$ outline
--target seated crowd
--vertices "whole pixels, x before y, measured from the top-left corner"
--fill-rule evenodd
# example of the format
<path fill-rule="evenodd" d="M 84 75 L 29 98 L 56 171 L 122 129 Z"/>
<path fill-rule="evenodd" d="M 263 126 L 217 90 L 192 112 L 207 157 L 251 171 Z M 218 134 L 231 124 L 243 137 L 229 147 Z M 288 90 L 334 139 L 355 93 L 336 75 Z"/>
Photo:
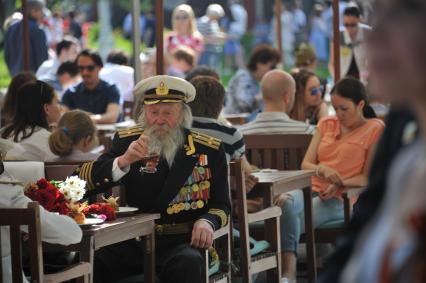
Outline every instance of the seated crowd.
<path fill-rule="evenodd" d="M 368 89 L 358 78 L 345 77 L 335 83 L 327 94 L 320 80 L 309 68 L 302 67 L 291 74 L 276 68 L 282 59 L 280 53 L 269 45 L 261 45 L 253 50 L 246 68 L 239 70 L 225 88 L 218 73 L 214 69 L 204 66 L 196 66 L 198 61 L 215 58 L 214 41 L 209 42 L 212 53 L 204 54 L 201 46 L 202 34 L 196 30 L 192 8 L 187 5 L 179 5 L 173 13 L 173 26 L 189 18 L 191 33 L 186 33 L 177 27 L 166 39 L 166 47 L 171 59 L 167 75 L 151 76 L 135 83 L 128 81 L 125 88 L 113 73 L 126 63 L 124 55 L 118 52 L 112 53 L 106 66 L 115 70 L 106 70 L 98 53 L 92 50 L 84 50 L 75 55 L 75 62 L 81 81 L 64 90 L 61 100 L 49 81 L 24 72 L 13 77 L 5 99 L 0 144 L 1 155 L 7 160 L 68 161 L 86 161 L 72 173 L 87 181 L 86 197 L 105 192 L 120 183 L 125 191 L 127 203 L 145 213 L 158 213 L 162 216 L 157 220 L 155 266 L 160 282 L 204 282 L 204 250 L 213 246 L 215 232 L 232 222 L 229 163 L 241 159 L 248 193 L 257 189 L 256 169 L 246 153 L 244 137 L 253 134 L 306 134 L 312 137 L 299 169 L 311 172 L 313 224 L 315 229 L 328 222 L 344 219 L 343 194 L 352 187 L 368 189 L 357 199 L 351 199 L 355 212 L 344 242 L 337 242 L 337 252 L 332 258 L 319 278 L 320 282 L 405 282 L 401 274 L 406 274 L 411 282 L 422 282 L 426 277 L 424 270 L 425 255 L 416 250 L 424 250 L 425 220 L 423 185 L 425 177 L 424 144 L 420 138 L 425 130 L 424 69 L 425 61 L 419 47 L 426 47 L 419 23 L 425 24 L 426 6 L 420 0 L 405 0 L 416 7 L 416 12 L 402 0 L 395 0 L 382 14 L 371 42 L 371 71 L 374 80 Z M 305 209 L 302 189 L 275 196 L 273 203 L 281 208 L 280 226 L 282 282 L 296 282 L 299 240 L 305 229 Z M 114 282 L 143 273 L 145 244 L 136 238 L 104 247 L 94 253 L 93 282 Z M 65 217 L 52 214 L 41 208 L 42 239 L 65 245 L 80 242 L 82 234 L 74 222 Z M 100 155 L 90 152 L 98 143 L 97 124 L 113 124 L 121 120 L 123 103 L 134 100 L 135 125 L 115 132 L 109 147 Z M 400 108 L 391 111 L 388 125 L 378 118 L 369 104 L 369 88 L 389 96 L 389 101 L 409 112 L 416 112 L 418 122 L 407 125 L 413 118 L 398 120 Z M 5 172 L 1 172 L 0 208 L 25 207 L 29 201 L 22 193 L 21 187 L 12 185 L 14 179 Z M 43 65 L 42 73 L 59 76 L 61 68 L 69 59 L 62 51 L 75 45 L 72 39 L 57 50 L 58 60 Z M 249 113 L 246 123 L 235 125 L 226 120 L 227 114 L 240 114 Z M 2 260 L 7 272 L 2 273 L 5 283 L 10 275 L 10 255 L 2 249 Z M 223 11 L 213 9 L 205 17 L 215 20 Z M 391 166 L 393 155 L 404 145 L 410 143 Z M 145 160 L 154 153 L 160 156 L 150 163 Z M 371 208 L 378 212 L 374 219 L 365 208 Z M 402 25 L 388 27 L 396 17 Z M 122 68 L 122 74 L 132 77 L 130 69 Z M 401 65 L 400 69 L 388 68 L 389 64 Z M 414 36 L 405 33 L 404 29 L 412 29 Z M 372 218 L 374 225 L 365 225 Z M 330 103 L 324 98 L 324 94 L 330 97 Z M 6 234 L 2 226 L 2 240 Z"/>

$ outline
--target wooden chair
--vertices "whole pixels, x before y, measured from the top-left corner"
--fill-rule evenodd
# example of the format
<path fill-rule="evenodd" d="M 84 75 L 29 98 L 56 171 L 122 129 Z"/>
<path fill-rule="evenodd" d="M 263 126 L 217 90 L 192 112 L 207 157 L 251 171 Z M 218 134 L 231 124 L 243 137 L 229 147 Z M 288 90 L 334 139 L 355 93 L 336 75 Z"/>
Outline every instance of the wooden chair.
<path fill-rule="evenodd" d="M 228 220 L 228 225 L 225 226 L 214 232 L 214 237 L 213 235 L 214 243 L 214 247 L 216 252 L 218 253 L 219 259 L 224 264 L 220 264 L 218 272 L 209 275 L 209 251 L 206 249 L 203 254 L 205 266 L 204 282 L 215 283 L 231 283 L 231 269 L 230 265 L 231 261 L 231 226 Z"/>
<path fill-rule="evenodd" d="M 230 176 L 235 179 L 236 203 L 236 209 L 238 209 L 237 219 L 241 237 L 240 246 L 241 250 L 240 271 L 243 278 L 243 282 L 248 283 L 252 283 L 252 274 L 258 273 L 262 271 L 267 271 L 267 282 L 280 282 L 281 272 L 281 251 L 279 219 L 281 215 L 281 208 L 275 206 L 266 208 L 256 213 L 248 213 L 247 208 L 247 204 L 245 182 L 245 177 L 240 160 L 230 163 Z M 250 254 L 250 248 L 249 225 L 260 221 L 264 221 L 265 239 L 269 242 L 270 246 L 269 251 L 260 254 L 252 257 Z"/>
<path fill-rule="evenodd" d="M 313 136 L 309 134 L 250 134 L 248 135 L 244 135 L 244 140 L 246 147 L 246 155 L 249 162 L 254 165 L 260 168 L 268 168 L 280 170 L 300 170 L 301 164 Z M 307 241 L 306 237 L 303 235 L 300 240 L 306 243 L 306 248 L 308 260 L 307 268 L 309 281 L 313 282 L 316 278 L 316 266 L 315 243 L 314 239 Z M 312 230 L 312 221 L 307 221 L 307 229 Z M 259 234 L 258 227 L 253 227 L 254 231 L 257 235 Z M 316 238 L 316 232 L 315 230 L 314 237 Z"/>
<path fill-rule="evenodd" d="M 89 282 L 90 264 L 85 262 L 81 262 L 70 266 L 59 272 L 51 274 L 44 274 L 43 269 L 43 261 L 41 237 L 40 221 L 39 208 L 36 202 L 28 203 L 28 208 L 24 209 L 18 209 L 14 208 L 8 209 L 0 209 L 0 226 L 9 226 L 10 234 L 11 258 L 12 277 L 13 283 L 20 283 L 23 281 L 22 260 L 21 226 L 28 226 L 28 242 L 30 262 L 30 282 L 43 282 L 48 283 L 62 282 L 77 278 L 83 277 L 85 282 Z"/>
<path fill-rule="evenodd" d="M 250 163 L 262 168 L 271 168 L 281 170 L 299 170 L 305 154 L 310 143 L 312 135 L 306 134 L 269 134 L 265 135 L 261 134 L 252 134 L 250 135 L 245 135 L 244 139 L 246 147 L 246 154 Z M 344 202 L 344 220 L 331 221 L 322 225 L 315 229 L 315 242 L 320 243 L 334 243 L 341 234 L 345 231 L 350 219 L 351 209 L 351 205 L 350 200 L 352 195 L 360 188 L 349 188 L 343 196 Z M 306 237 L 302 234 L 300 242 L 306 242 Z M 314 248 L 308 243 L 307 249 L 310 250 Z M 308 251 L 308 258 L 313 253 Z M 316 269 L 312 266 L 307 269 Z"/>
<path fill-rule="evenodd" d="M 86 162 L 87 161 L 59 161 L 57 162 L 45 162 L 44 166 L 45 170 L 45 176 L 47 180 L 57 180 L 59 181 L 64 180 L 73 173 L 76 168 Z"/>
<path fill-rule="evenodd" d="M 260 168 L 271 168 L 279 170 L 299 170 L 305 154 L 310 143 L 312 135 L 308 134 L 250 134 L 248 135 L 244 135 L 244 140 L 246 148 L 246 155 L 249 162 L 254 165 Z"/>

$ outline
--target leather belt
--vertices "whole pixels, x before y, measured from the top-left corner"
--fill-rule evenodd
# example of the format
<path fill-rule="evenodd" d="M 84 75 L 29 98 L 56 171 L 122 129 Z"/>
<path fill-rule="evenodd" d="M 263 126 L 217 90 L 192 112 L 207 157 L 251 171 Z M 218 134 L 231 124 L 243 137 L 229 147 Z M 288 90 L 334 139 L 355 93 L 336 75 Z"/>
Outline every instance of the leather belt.
<path fill-rule="evenodd" d="M 193 223 L 191 222 L 184 222 L 186 223 L 168 224 L 157 224 L 155 225 L 155 229 L 156 235 L 165 235 L 182 234 L 192 233 Z"/>

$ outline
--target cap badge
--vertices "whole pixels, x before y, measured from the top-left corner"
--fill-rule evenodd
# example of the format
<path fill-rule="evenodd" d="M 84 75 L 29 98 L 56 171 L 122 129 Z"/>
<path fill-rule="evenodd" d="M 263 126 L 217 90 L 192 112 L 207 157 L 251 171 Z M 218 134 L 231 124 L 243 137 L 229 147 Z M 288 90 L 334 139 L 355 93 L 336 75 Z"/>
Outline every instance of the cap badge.
<path fill-rule="evenodd" d="M 164 83 L 165 82 L 160 82 L 159 86 L 155 89 L 157 95 L 167 95 L 169 93 L 169 89 L 167 87 Z"/>

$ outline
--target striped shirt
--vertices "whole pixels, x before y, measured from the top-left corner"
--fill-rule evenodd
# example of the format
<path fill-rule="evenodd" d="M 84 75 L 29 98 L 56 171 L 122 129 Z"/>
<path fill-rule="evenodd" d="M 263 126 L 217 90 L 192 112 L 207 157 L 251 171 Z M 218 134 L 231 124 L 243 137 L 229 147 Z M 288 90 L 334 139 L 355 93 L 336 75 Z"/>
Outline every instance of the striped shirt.
<path fill-rule="evenodd" d="M 290 119 L 286 113 L 282 112 L 263 112 L 258 114 L 255 120 L 249 123 L 243 125 L 238 128 L 243 134 L 271 134 L 275 133 L 290 134 L 313 134 L 315 127 L 302 122 Z"/>
<path fill-rule="evenodd" d="M 227 160 L 228 164 L 232 160 L 241 158 L 245 152 L 245 147 L 243 139 L 242 133 L 234 127 L 220 124 L 216 119 L 203 117 L 193 117 L 193 122 L 192 129 L 196 131 L 207 134 L 215 138 L 219 139 L 223 142 Z"/>

